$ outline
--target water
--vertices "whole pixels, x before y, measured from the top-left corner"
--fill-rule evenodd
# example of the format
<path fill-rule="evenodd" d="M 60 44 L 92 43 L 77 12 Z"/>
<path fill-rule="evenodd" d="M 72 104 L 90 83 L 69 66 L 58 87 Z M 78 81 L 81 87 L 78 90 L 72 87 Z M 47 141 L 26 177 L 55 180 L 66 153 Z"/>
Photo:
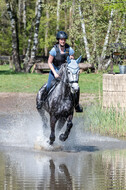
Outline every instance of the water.
<path fill-rule="evenodd" d="M 126 142 L 113 138 L 94 135 L 84 132 L 83 127 L 85 122 L 81 119 L 74 119 L 74 126 L 68 140 L 64 143 L 60 142 L 57 137 L 53 150 L 46 144 L 47 138 L 41 134 L 43 134 L 40 117 L 36 114 L 2 115 L 1 113 L 0 118 L 0 190 L 71 190 L 107 190 L 111 189 L 116 190 L 126 190 Z M 43 150 L 38 150 L 34 148 L 35 143 L 43 145 Z M 57 145 L 62 149 L 54 149 Z M 47 136 L 50 133 L 47 130 Z"/>

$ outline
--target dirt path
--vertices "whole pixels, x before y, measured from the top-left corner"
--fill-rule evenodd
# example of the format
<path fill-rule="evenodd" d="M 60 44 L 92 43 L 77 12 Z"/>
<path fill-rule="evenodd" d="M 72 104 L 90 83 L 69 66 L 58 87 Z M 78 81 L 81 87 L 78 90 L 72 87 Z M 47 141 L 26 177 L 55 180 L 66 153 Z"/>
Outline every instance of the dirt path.
<path fill-rule="evenodd" d="M 11 92 L 13 93 L 8 92 L 8 93 L 3 92 L 1 93 L 0 94 L 0 113 L 13 113 L 18 112 L 22 113 L 27 112 L 25 113 L 35 112 L 36 110 L 36 94 L 32 93 L 19 93 Z M 84 105 L 84 104 L 88 104 L 89 102 L 93 102 L 97 98 L 94 94 L 90 94 L 82 93 L 80 97 L 80 103 Z"/>

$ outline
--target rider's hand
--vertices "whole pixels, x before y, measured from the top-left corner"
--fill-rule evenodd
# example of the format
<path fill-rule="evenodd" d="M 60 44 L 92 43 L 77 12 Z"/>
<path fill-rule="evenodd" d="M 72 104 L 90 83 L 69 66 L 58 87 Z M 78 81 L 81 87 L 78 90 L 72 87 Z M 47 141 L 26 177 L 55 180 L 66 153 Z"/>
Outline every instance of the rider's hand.
<path fill-rule="evenodd" d="M 54 74 L 55 78 L 59 78 L 60 76 L 56 73 Z"/>

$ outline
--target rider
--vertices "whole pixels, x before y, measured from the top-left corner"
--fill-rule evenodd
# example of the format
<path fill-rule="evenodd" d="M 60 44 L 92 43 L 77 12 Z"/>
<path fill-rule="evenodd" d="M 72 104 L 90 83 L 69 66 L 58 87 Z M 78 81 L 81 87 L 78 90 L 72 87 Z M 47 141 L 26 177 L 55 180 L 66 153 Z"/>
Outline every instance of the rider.
<path fill-rule="evenodd" d="M 54 46 L 49 53 L 48 64 L 51 70 L 49 73 L 49 76 L 46 88 L 46 92 L 48 92 L 50 88 L 51 84 L 51 81 L 55 78 L 57 79 L 61 77 L 57 73 L 60 68 L 61 65 L 66 62 L 67 55 L 68 56 L 70 56 L 70 59 L 74 59 L 74 50 L 66 43 L 67 35 L 64 31 L 59 31 L 56 36 L 56 38 L 58 41 L 58 43 L 54 45 Z M 76 94 L 75 104 L 75 108 L 76 112 L 83 112 L 83 108 L 79 105 L 79 101 L 80 89 Z M 37 108 L 40 109 L 42 104 L 41 96 L 44 90 L 40 89 L 38 95 L 39 99 L 38 97 L 37 104 Z"/>

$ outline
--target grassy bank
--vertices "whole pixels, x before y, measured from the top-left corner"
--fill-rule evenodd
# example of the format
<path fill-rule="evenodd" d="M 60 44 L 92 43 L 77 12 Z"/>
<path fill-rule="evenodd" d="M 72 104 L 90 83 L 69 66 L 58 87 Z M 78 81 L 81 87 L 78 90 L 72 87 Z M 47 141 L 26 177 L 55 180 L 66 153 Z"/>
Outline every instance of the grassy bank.
<path fill-rule="evenodd" d="M 100 134 L 105 136 L 118 137 L 126 137 L 126 111 L 122 110 L 118 108 L 118 112 L 116 108 L 104 108 L 98 103 L 94 104 L 92 104 L 84 108 L 84 111 L 81 116 L 84 118 L 84 126 L 83 130 L 88 131 L 92 131 L 90 132 Z M 79 114 L 76 115 L 79 117 Z"/>
<path fill-rule="evenodd" d="M 21 92 L 36 93 L 43 84 L 47 82 L 48 78 L 48 74 L 38 74 L 34 73 L 32 74 L 20 73 L 16 73 L 10 70 L 8 65 L 4 65 L 0 66 L 0 92 Z M 81 73 L 80 76 L 79 81 L 79 85 L 82 93 L 93 93 L 98 94 L 100 89 L 101 93 L 102 91 L 102 74 L 89 74 Z"/>

